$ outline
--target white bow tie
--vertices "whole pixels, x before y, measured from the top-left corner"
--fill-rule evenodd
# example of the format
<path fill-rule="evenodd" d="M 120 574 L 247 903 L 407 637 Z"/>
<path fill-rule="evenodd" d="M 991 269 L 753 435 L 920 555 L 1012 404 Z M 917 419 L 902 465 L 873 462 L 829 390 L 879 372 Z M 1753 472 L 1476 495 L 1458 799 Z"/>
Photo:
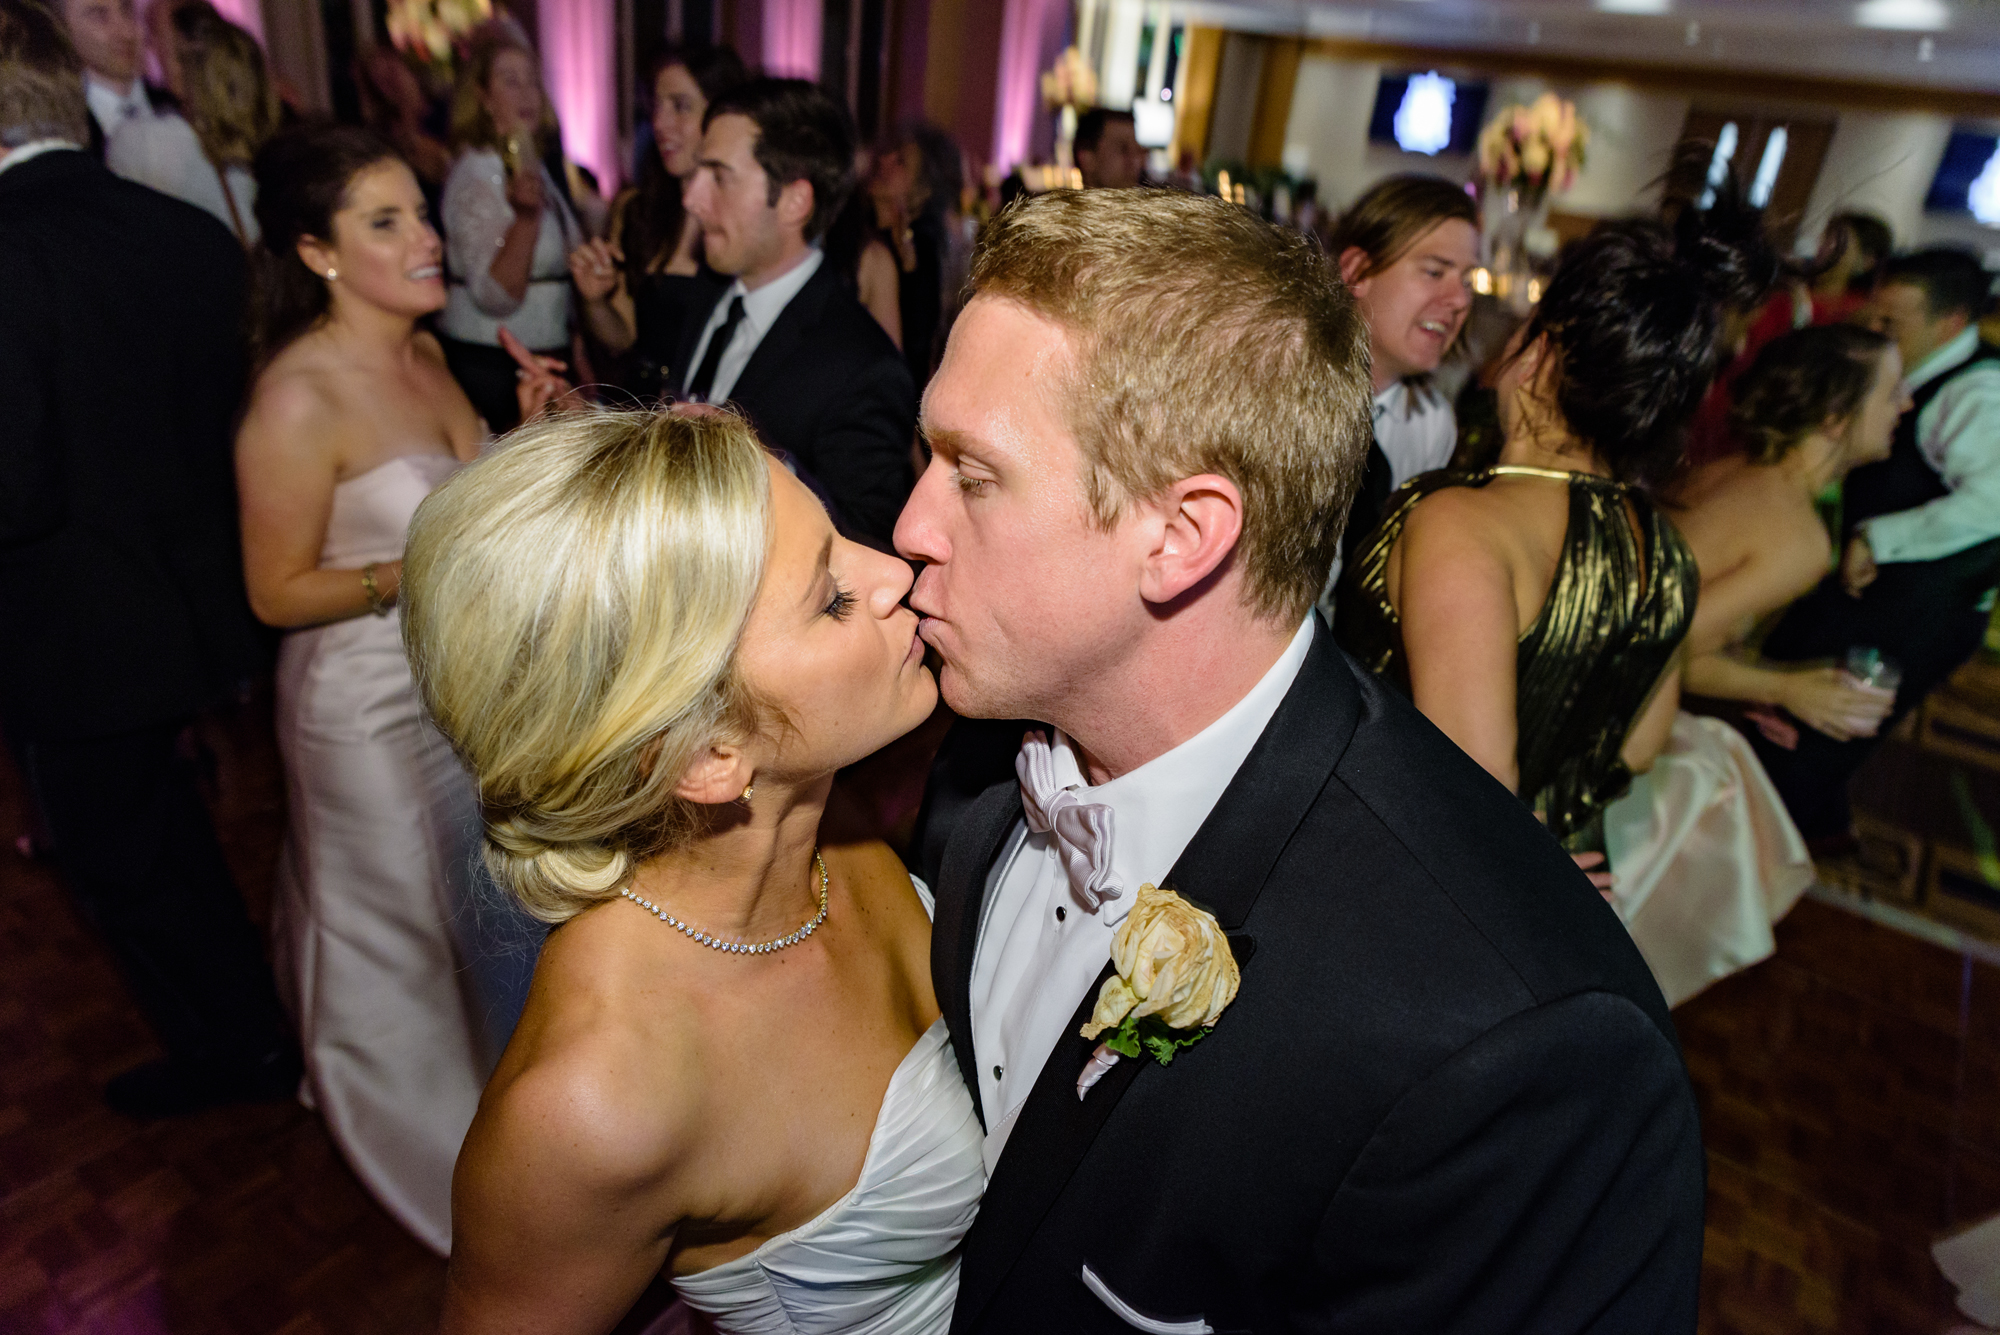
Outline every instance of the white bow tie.
<path fill-rule="evenodd" d="M 1027 733 L 1016 761 L 1027 825 L 1031 832 L 1052 834 L 1074 896 L 1085 910 L 1094 914 L 1106 902 L 1122 894 L 1122 882 L 1110 865 L 1115 811 L 1107 804 L 1081 801 L 1073 791 L 1057 785 L 1052 749 L 1047 737 L 1038 730 Z"/>

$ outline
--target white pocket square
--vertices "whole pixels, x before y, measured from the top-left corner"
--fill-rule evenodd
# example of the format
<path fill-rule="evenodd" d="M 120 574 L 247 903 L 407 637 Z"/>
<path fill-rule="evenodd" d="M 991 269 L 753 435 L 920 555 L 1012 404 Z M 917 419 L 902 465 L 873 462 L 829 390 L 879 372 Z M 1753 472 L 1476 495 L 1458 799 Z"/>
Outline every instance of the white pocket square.
<path fill-rule="evenodd" d="M 1200 1316 L 1179 1320 L 1167 1320 L 1143 1314 L 1110 1289 L 1085 1263 L 1081 1269 L 1081 1278 L 1086 1288 L 1132 1328 L 1154 1335 L 1214 1335 L 1214 1329 Z"/>

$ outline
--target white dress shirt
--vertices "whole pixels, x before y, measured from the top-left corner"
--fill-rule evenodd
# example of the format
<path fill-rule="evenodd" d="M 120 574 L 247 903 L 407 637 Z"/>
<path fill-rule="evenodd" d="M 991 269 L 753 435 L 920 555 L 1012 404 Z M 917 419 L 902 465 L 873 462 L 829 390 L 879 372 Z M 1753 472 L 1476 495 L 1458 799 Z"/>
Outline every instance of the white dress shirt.
<path fill-rule="evenodd" d="M 256 179 L 245 165 L 230 163 L 221 170 L 208 158 L 190 124 L 176 113 L 126 119 L 106 142 L 105 163 L 115 174 L 200 207 L 231 229 L 247 247 L 260 238 L 255 211 Z"/>
<path fill-rule="evenodd" d="M 1938 560 L 2000 535 L 2000 363 L 1990 362 L 1964 373 L 1939 390 L 1917 417 L 1917 445 L 1924 459 L 1937 471 L 1949 494 L 1912 509 L 1876 517 L 1860 525 L 1877 563 Z M 1906 379 L 1913 391 L 1966 362 L 1978 348 L 1978 330 L 1970 327 L 1924 360 Z"/>
<path fill-rule="evenodd" d="M 726 319 L 731 302 L 741 297 L 745 311 L 720 359 L 707 401 L 718 404 L 725 402 L 758 346 L 786 307 L 820 268 L 825 256 L 816 245 L 792 269 L 752 291 L 746 288 L 741 278 L 736 279 L 718 301 L 702 331 L 680 383 L 683 390 L 691 382 L 704 359 L 713 336 Z"/>
<path fill-rule="evenodd" d="M 1071 743 L 1059 731 L 1051 740 L 1058 784 L 1085 801 L 1113 808 L 1112 865 L 1124 888 L 1093 914 L 1075 897 L 1049 834 L 1029 834 L 1024 820 L 1017 822 L 990 871 L 970 983 L 972 1034 L 986 1127 L 985 1162 L 990 1177 L 1024 1103 L 1082 999 L 1109 960 L 1113 931 L 1129 912 L 1142 883 L 1158 884 L 1172 869 L 1262 734 L 1297 676 L 1313 639 L 1310 615 L 1277 661 L 1240 701 L 1202 732 L 1153 760 L 1100 786 L 1088 786 Z"/>
<path fill-rule="evenodd" d="M 55 151 L 80 151 L 81 145 L 59 138 L 46 138 L 31 141 L 7 150 L 4 157 L 0 159 L 0 172 L 20 166 L 44 154 Z"/>
<path fill-rule="evenodd" d="M 134 78 L 126 89 L 120 90 L 103 80 L 95 72 L 86 71 L 84 81 L 87 105 L 107 140 L 126 120 L 151 118 L 154 112 L 142 80 Z"/>
<path fill-rule="evenodd" d="M 1373 396 L 1373 422 L 1375 439 L 1392 468 L 1392 491 L 1419 474 L 1448 466 L 1456 445 L 1455 414 L 1450 404 L 1439 391 L 1430 385 L 1399 380 Z"/>

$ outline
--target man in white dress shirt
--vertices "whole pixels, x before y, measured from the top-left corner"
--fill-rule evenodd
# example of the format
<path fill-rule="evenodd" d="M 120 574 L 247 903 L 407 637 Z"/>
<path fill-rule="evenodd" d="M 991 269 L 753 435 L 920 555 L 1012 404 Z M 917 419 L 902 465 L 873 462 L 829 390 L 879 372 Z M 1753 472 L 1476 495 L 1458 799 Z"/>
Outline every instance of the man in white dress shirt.
<path fill-rule="evenodd" d="M 733 281 L 712 286 L 711 308 L 695 306 L 670 373 L 682 396 L 698 402 L 733 403 L 753 422 L 766 444 L 785 452 L 810 485 L 815 485 L 846 532 L 885 545 L 910 486 L 917 398 L 903 355 L 854 295 L 853 273 L 840 274 L 820 245 L 853 187 L 854 134 L 845 109 L 822 90 L 801 80 L 757 79 L 721 95 L 707 110 L 697 172 L 687 189 L 687 206 L 702 227 L 704 255 L 711 269 Z"/>
<path fill-rule="evenodd" d="M 1897 425 L 1888 459 L 1854 470 L 1843 485 L 1843 513 L 1849 535 L 1840 571 L 1792 608 L 1764 644 L 1765 657 L 1783 660 L 1839 658 L 1852 648 L 1877 649 L 1901 671 L 1895 712 L 1874 737 L 1840 742 L 1803 728 L 1795 749 L 1781 748 L 1760 734 L 1748 734 L 1803 834 L 1833 849 L 1851 838 L 1846 784 L 1893 724 L 1971 656 L 1982 639 L 2000 569 L 2000 350 L 1981 342 L 1976 322 L 1989 304 L 1992 277 L 1971 252 L 1939 247 L 1890 259 L 1866 318 L 1899 344 L 1912 404 Z"/>
<path fill-rule="evenodd" d="M 142 76 L 142 42 L 132 0 L 62 0 L 61 15 L 85 67 L 84 86 L 98 148 L 128 119 L 150 118 L 155 110 Z"/>
<path fill-rule="evenodd" d="M 1009 209 L 981 233 L 966 305 L 924 402 L 932 458 L 895 530 L 899 552 L 925 564 L 911 595 L 948 704 L 968 717 L 1045 719 L 1023 743 L 1016 774 L 961 807 L 934 866 L 933 982 L 987 1134 L 988 1189 L 964 1255 L 953 1331 L 1693 1331 L 1704 1174 L 1697 1117 L 1663 1000 L 1617 919 L 1531 814 L 1398 696 L 1351 663 L 1312 612 L 1370 438 L 1365 324 L 1306 241 L 1213 198 L 1142 190 L 1054 192 Z M 1209 915 L 1242 973 L 1234 1000 L 1171 1059 L 1114 1055 L 1079 1031 L 1113 970 L 1112 942 L 1156 886 Z"/>
<path fill-rule="evenodd" d="M 1369 327 L 1373 444 L 1343 541 L 1343 558 L 1378 525 L 1393 492 L 1415 476 L 1449 465 L 1458 439 L 1454 408 L 1430 379 L 1459 340 L 1472 306 L 1471 274 L 1479 262 L 1479 214 L 1461 186 L 1431 174 L 1409 173 L 1387 177 L 1366 191 L 1340 217 L 1329 235 L 1329 248 Z M 1336 559 L 1321 606 L 1331 616 L 1331 594 L 1344 562 Z"/>

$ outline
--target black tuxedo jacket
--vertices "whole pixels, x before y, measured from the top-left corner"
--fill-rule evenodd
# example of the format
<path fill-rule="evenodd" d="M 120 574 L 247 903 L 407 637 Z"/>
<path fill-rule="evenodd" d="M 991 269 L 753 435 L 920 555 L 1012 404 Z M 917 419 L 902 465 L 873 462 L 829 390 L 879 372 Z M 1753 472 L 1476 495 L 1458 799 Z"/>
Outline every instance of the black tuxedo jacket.
<path fill-rule="evenodd" d="M 850 531 L 886 544 L 913 485 L 911 457 L 918 403 L 907 364 L 878 322 L 841 283 L 829 262 L 825 262 L 786 307 L 754 351 L 729 398 L 749 418 L 766 444 L 789 452 L 836 502 L 836 519 Z M 672 386 L 680 390 L 692 374 L 692 358 L 706 323 L 734 280 L 718 276 L 709 295 L 692 303 L 672 369 Z"/>
<path fill-rule="evenodd" d="M 263 666 L 267 646 L 244 597 L 231 440 L 245 372 L 241 326 L 245 286 L 244 252 L 223 226 L 197 208 L 114 176 L 84 151 L 55 151 L 0 172 L 0 496 L 0 713 L 16 736 L 50 738 L 103 735 L 180 719 Z"/>
<path fill-rule="evenodd" d="M 1227 1332 L 1693 1332 L 1702 1235 L 1705 1167 L 1695 1106 L 1662 995 L 1614 914 L 1524 807 L 1413 709 L 1347 659 L 1321 625 L 1295 686 L 1165 883 L 1217 916 L 1242 962 L 1241 992 L 1212 1032 L 1165 1067 L 1126 1058 L 1079 1102 L 1074 1085 L 1094 1045 L 1073 1035 L 1092 1009 L 1094 983 L 1023 1107 L 966 1242 L 953 1332 L 1181 1330 Z M 935 876 L 934 980 L 966 1082 L 977 1098 L 968 988 L 988 869 L 1022 809 L 1015 785 L 999 784 L 961 815 Z"/>

